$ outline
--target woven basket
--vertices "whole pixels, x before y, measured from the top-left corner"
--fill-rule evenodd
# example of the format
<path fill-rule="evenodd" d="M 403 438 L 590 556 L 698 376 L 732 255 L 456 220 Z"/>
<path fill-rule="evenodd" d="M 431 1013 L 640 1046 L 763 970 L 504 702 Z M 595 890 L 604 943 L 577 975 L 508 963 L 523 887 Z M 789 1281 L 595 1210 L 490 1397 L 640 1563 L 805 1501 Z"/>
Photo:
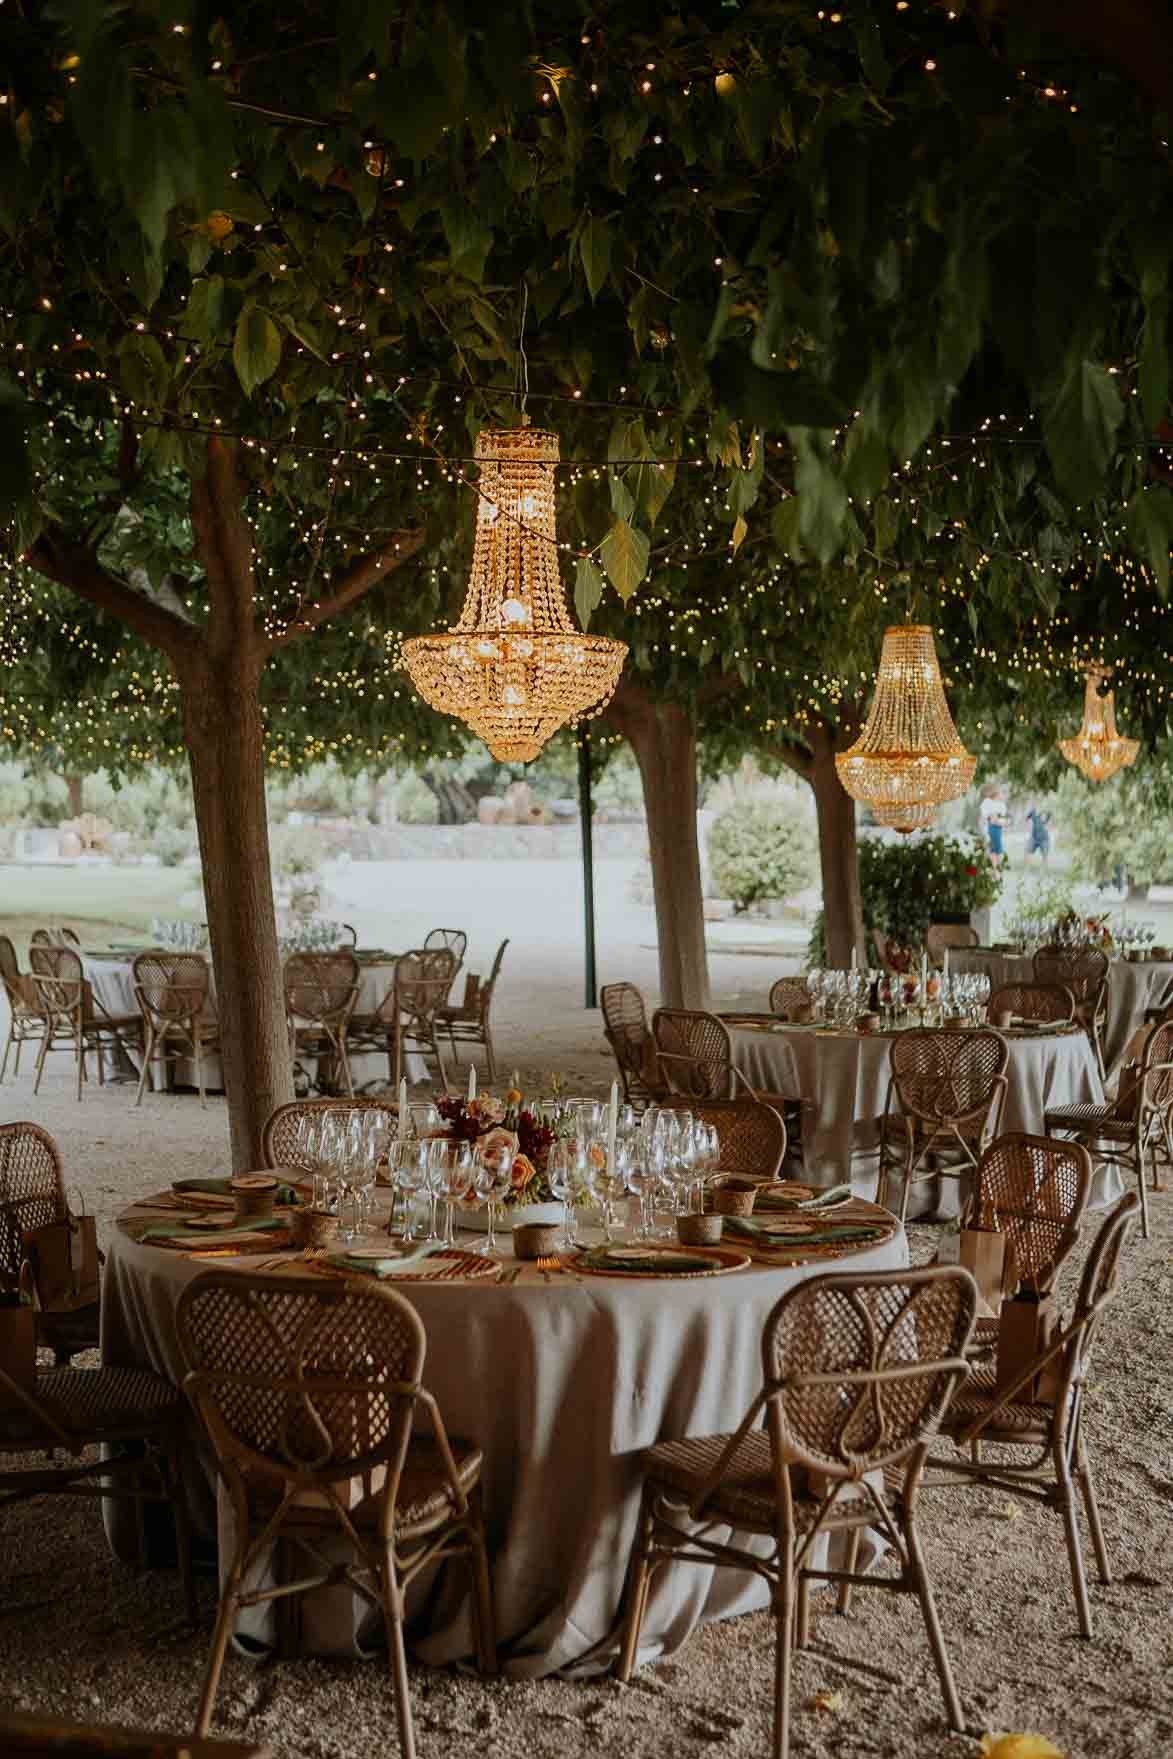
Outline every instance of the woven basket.
<path fill-rule="evenodd" d="M 307 1206 L 294 1210 L 290 1217 L 290 1225 L 294 1244 L 304 1247 L 321 1247 L 330 1243 L 337 1233 L 338 1217 L 328 1211 L 314 1209 Z"/>
<path fill-rule="evenodd" d="M 714 1214 L 747 1217 L 752 1213 L 758 1188 L 756 1184 L 740 1179 L 732 1178 L 714 1182 L 711 1188 L 711 1210 Z"/>
<path fill-rule="evenodd" d="M 717 1213 L 680 1215 L 676 1219 L 676 1230 L 678 1239 L 682 1245 L 709 1246 L 721 1243 L 723 1228 L 723 1216 Z"/>
<path fill-rule="evenodd" d="M 269 1219 L 274 1215 L 278 1183 L 275 1178 L 264 1174 L 249 1174 L 231 1180 L 230 1189 L 235 1202 L 237 1216 L 251 1220 Z"/>

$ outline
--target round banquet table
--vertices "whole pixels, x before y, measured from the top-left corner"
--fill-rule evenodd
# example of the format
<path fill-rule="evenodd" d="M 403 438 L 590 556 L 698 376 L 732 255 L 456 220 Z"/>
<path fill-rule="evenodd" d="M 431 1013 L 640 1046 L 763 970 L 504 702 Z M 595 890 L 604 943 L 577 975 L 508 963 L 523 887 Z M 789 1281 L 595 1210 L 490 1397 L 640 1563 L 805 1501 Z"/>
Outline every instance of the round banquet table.
<path fill-rule="evenodd" d="M 890 1048 L 896 1033 L 884 1030 L 866 1034 L 795 1024 L 731 1025 L 735 1065 L 756 1090 L 803 1101 L 803 1174 L 812 1184 L 829 1185 L 850 1181 L 859 1196 L 874 1197 L 878 1166 L 879 1129 L 888 1090 Z M 1104 1101 L 1103 1089 L 1087 1035 L 1076 1027 L 1044 1032 L 1008 1030 L 1009 1058 L 1001 1130 L 1043 1134 L 1046 1108 Z M 1091 1198 L 1098 1206 L 1120 1193 L 1119 1177 L 1113 1169 L 1099 1169 Z M 911 1192 L 910 1213 L 935 1208 L 939 1197 L 932 1181 Z M 957 1212 L 958 1180 L 940 1180 L 940 1213 Z"/>
<path fill-rule="evenodd" d="M 85 976 L 100 1004 L 113 1016 L 136 1016 L 139 1011 L 135 993 L 133 967 L 137 953 L 86 951 L 81 954 Z M 356 1015 L 374 1014 L 393 983 L 396 959 L 390 956 L 381 958 L 359 958 L 359 989 L 354 1011 Z M 382 1080 L 391 1085 L 385 1056 L 377 1052 L 365 1052 L 350 1055 L 351 1074 L 356 1090 L 365 1083 Z M 204 1057 L 204 1081 L 207 1090 L 223 1090 L 224 1084 L 219 1054 L 213 1050 Z M 197 1074 L 194 1060 L 179 1058 L 174 1062 L 176 1084 L 187 1087 L 197 1086 Z M 405 1071 L 412 1084 L 430 1079 L 423 1058 L 414 1052 L 405 1056 Z M 216 1019 L 214 979 L 211 975 L 206 1017 Z M 134 1061 L 129 1047 L 123 1053 L 130 1063 Z M 133 1074 L 140 1073 L 136 1063 Z"/>
<path fill-rule="evenodd" d="M 420 1314 L 429 1337 L 423 1382 L 437 1399 L 450 1434 L 474 1441 L 484 1451 L 483 1488 L 498 1638 L 505 1673 L 537 1678 L 565 1667 L 602 1670 L 617 1652 L 616 1621 L 640 1505 L 639 1451 L 658 1441 L 733 1430 L 760 1389 L 762 1324 L 782 1293 L 823 1271 L 900 1268 L 908 1263 L 906 1237 L 896 1223 L 889 1239 L 842 1256 L 692 1278 L 579 1276 L 518 1267 L 506 1248 L 500 1281 L 397 1281 Z M 144 1204 L 118 1218 L 103 1275 L 101 1347 L 105 1364 L 149 1367 L 177 1385 L 183 1380 L 173 1314 L 181 1289 L 209 1265 L 196 1255 L 135 1240 L 136 1224 L 172 1220 Z M 678 1567 L 658 1573 L 651 1592 L 640 1654 L 648 1660 L 678 1649 L 698 1624 L 768 1605 L 764 1584 L 749 1574 Z M 407 1610 L 414 1651 L 426 1663 L 445 1664 L 472 1653 L 472 1636 L 462 1576 L 421 1583 Z M 378 1638 L 379 1622 L 349 1589 L 335 1587 L 307 1596 L 301 1616 L 301 1647 L 317 1654 L 361 1654 Z M 195 1530 L 209 1537 L 230 1514 L 224 1497 L 217 1512 L 213 1464 L 193 1421 L 186 1489 Z M 106 1503 L 107 1528 L 116 1550 L 134 1555 L 123 1504 Z M 272 1642 L 271 1608 L 243 1613 L 236 1634 Z M 272 1255 L 209 1261 L 282 1275 Z M 304 1269 L 296 1252 L 286 1262 Z"/>
<path fill-rule="evenodd" d="M 1109 964 L 1107 1016 L 1103 1036 L 1103 1051 L 1106 1069 L 1110 1076 L 1123 1059 L 1132 1035 L 1143 1025 L 1146 1010 L 1173 1006 L 1173 961 L 1131 961 L 1114 957 Z M 950 949 L 950 971 L 988 973 L 992 986 L 1033 981 L 1033 962 L 1030 956 L 998 952 L 986 948 Z"/>

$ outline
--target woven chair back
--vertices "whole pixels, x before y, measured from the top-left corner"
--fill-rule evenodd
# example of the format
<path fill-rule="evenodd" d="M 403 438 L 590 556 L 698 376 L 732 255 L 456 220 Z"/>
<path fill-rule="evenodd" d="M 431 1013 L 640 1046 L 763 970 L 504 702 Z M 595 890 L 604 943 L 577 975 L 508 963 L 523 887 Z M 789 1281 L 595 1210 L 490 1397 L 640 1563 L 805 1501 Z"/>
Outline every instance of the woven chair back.
<path fill-rule="evenodd" d="M 30 937 L 30 946 L 50 946 L 54 944 L 53 935 L 46 929 L 40 928 L 33 931 Z"/>
<path fill-rule="evenodd" d="M 1008 1062 L 1009 1050 L 1005 1039 L 994 1031 L 965 1031 L 946 1029 L 909 1030 L 893 1039 L 890 1054 L 891 1074 L 904 1112 L 934 1125 L 979 1117 L 992 1104 Z"/>
<path fill-rule="evenodd" d="M 287 1012 L 292 1017 L 313 1023 L 335 1023 L 344 1017 L 356 991 L 359 979 L 358 963 L 353 953 L 344 949 L 326 953 L 295 952 L 286 957 L 283 970 L 284 992 Z"/>
<path fill-rule="evenodd" d="M 208 963 L 202 955 L 187 953 L 147 952 L 136 957 L 133 967 L 135 987 L 141 1010 L 159 1030 L 177 1024 L 189 1024 L 199 1016 L 207 1000 L 210 979 Z"/>
<path fill-rule="evenodd" d="M 630 1101 L 648 1101 L 662 1091 L 655 1048 L 642 994 L 630 981 L 604 985 L 599 995 L 606 1037 L 614 1053 L 624 1085 L 625 1098 Z"/>
<path fill-rule="evenodd" d="M 698 1102 L 671 1097 L 662 1102 L 664 1109 L 690 1110 L 693 1116 L 716 1129 L 720 1146 L 720 1171 L 768 1180 L 778 1178 L 787 1147 L 787 1131 L 782 1117 L 774 1108 L 754 1098 L 708 1099 Z"/>
<path fill-rule="evenodd" d="M 21 1236 L 23 1232 L 66 1219 L 67 1209 L 60 1158 L 54 1140 L 34 1122 L 18 1122 L 0 1126 L 0 1289 L 11 1291 L 18 1287 L 21 1264 L 26 1255 Z"/>
<path fill-rule="evenodd" d="M 976 1173 L 970 1213 L 977 1227 L 994 1229 L 1012 1242 L 1015 1271 L 1042 1293 L 1052 1286 L 1058 1269 L 1077 1242 L 1090 1191 L 1093 1165 L 1087 1149 L 1071 1141 L 1009 1132 L 996 1139 L 984 1152 Z"/>
<path fill-rule="evenodd" d="M 965 1351 L 976 1317 L 977 1289 L 967 1270 L 936 1265 L 922 1270 L 826 1275 L 805 1281 L 782 1298 L 765 1323 L 762 1347 L 768 1418 L 777 1456 L 800 1461 L 839 1479 L 859 1478 L 869 1471 L 900 1464 L 921 1448 L 936 1427 L 954 1389 L 966 1373 Z"/>
<path fill-rule="evenodd" d="M 39 943 L 30 946 L 30 967 L 42 1008 L 54 1014 L 71 1014 L 81 1006 L 85 984 L 83 967 L 79 954 L 68 948 Z"/>
<path fill-rule="evenodd" d="M 212 1270 L 196 1278 L 182 1290 L 176 1312 L 178 1339 L 187 1374 L 185 1387 L 201 1413 L 221 1462 L 275 1473 L 288 1480 L 330 1483 L 385 1465 L 398 1474 L 406 1450 L 425 1351 L 425 1333 L 417 1313 L 397 1291 L 358 1281 L 332 1283 L 313 1277 L 278 1279 Z"/>
<path fill-rule="evenodd" d="M 785 1020 L 794 1020 L 811 1005 L 811 997 L 804 976 L 785 976 L 776 980 L 769 991 L 769 1011 Z"/>
<path fill-rule="evenodd" d="M 1061 985 L 1070 990 L 1078 1007 L 1085 1008 L 1098 1003 L 1106 985 L 1109 969 L 1109 958 L 1101 949 L 1089 948 L 1072 951 L 1053 946 L 1040 948 L 1033 957 L 1034 977 L 1041 982 Z"/>
<path fill-rule="evenodd" d="M 444 1006 L 457 969 L 455 953 L 443 948 L 409 950 L 401 955 L 395 967 L 392 994 L 404 1033 L 414 1036 L 418 1031 L 428 1038 L 433 1034 L 435 1011 Z"/>
<path fill-rule="evenodd" d="M 1008 1012 L 1012 1017 L 1034 1022 L 1071 1023 L 1075 1016 L 1075 999 L 1070 989 L 1060 984 L 1038 982 L 1034 983 L 1013 983 L 1000 986 L 991 993 L 987 1009 L 987 1018 L 992 1022 L 1003 1012 Z"/>
<path fill-rule="evenodd" d="M 978 934 L 972 927 L 962 924 L 931 924 L 927 929 L 925 937 L 926 950 L 930 958 L 939 966 L 943 961 L 943 955 L 946 949 L 968 949 L 978 946 L 980 942 Z"/>
<path fill-rule="evenodd" d="M 1104 1310 L 1115 1295 L 1118 1286 L 1122 1251 L 1140 1211 L 1140 1200 L 1135 1190 L 1124 1194 L 1107 1214 L 1092 1244 L 1085 1262 L 1073 1317 L 1077 1329 L 1068 1346 L 1066 1366 L 1068 1381 L 1077 1382 L 1085 1379 L 1092 1349 Z"/>
<path fill-rule="evenodd" d="M 391 1100 L 336 1098 L 316 1098 L 290 1102 L 275 1109 L 270 1115 L 264 1127 L 262 1139 L 262 1160 L 266 1168 L 298 1168 L 307 1172 L 314 1170 L 301 1157 L 298 1138 L 303 1120 L 320 1114 L 357 1111 L 377 1113 L 384 1117 L 393 1133 L 397 1129 L 398 1115 L 397 1102 Z"/>
<path fill-rule="evenodd" d="M 1173 1106 L 1173 1018 L 1158 1023 L 1147 1041 L 1142 1065 L 1144 1101 L 1145 1105 L 1167 1115 Z"/>
<path fill-rule="evenodd" d="M 12 1013 L 29 1008 L 29 996 L 24 984 L 14 944 L 9 937 L 0 935 L 0 976 Z"/>
<path fill-rule="evenodd" d="M 716 1016 L 708 1012 L 661 1008 L 653 1015 L 652 1032 L 663 1075 L 670 1091 L 694 1100 L 734 1098 L 735 1075 L 733 1071 L 731 1038 L 727 1026 Z"/>
<path fill-rule="evenodd" d="M 456 970 L 464 962 L 467 946 L 467 934 L 461 930 L 446 928 L 437 928 L 428 932 L 424 939 L 423 946 L 424 950 L 445 950 L 451 952 L 456 960 Z"/>

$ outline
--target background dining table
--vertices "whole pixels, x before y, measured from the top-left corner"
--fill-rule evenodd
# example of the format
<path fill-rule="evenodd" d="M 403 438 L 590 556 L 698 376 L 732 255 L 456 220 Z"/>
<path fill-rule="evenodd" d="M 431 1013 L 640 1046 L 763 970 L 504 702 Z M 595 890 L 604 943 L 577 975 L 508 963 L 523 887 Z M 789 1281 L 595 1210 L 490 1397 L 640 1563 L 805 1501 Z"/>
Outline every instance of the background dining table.
<path fill-rule="evenodd" d="M 859 1196 L 874 1197 L 877 1179 L 879 1135 L 890 1075 L 890 1050 L 896 1033 L 885 1030 L 868 1032 L 762 1020 L 755 1024 L 730 1024 L 735 1065 L 756 1090 L 802 1101 L 803 1176 L 813 1184 L 828 1186 L 849 1181 Z M 1088 1037 L 1079 1027 L 1040 1031 L 1013 1028 L 1005 1033 L 1009 1047 L 1006 1094 L 1000 1130 L 1043 1134 L 1046 1108 L 1104 1101 L 1104 1092 Z M 941 1203 L 940 1214 L 957 1213 L 958 1181 L 944 1179 L 939 1193 L 931 1182 L 911 1193 L 910 1213 Z M 1114 1169 L 1098 1170 L 1092 1198 L 1098 1203 L 1111 1201 L 1121 1188 Z"/>
<path fill-rule="evenodd" d="M 1134 961 L 1116 957 L 1109 964 L 1107 1017 L 1103 1035 L 1103 1052 L 1109 1078 L 1123 1059 L 1132 1036 L 1143 1023 L 1146 1010 L 1173 1006 L 1173 961 L 1147 959 Z M 949 950 L 950 971 L 988 973 L 992 989 L 1007 984 L 1033 981 L 1033 959 L 1028 955 L 981 947 Z"/>
<path fill-rule="evenodd" d="M 519 1266 L 505 1243 L 500 1281 L 399 1281 L 398 1286 L 420 1313 L 428 1338 L 423 1383 L 437 1399 L 450 1434 L 474 1441 L 484 1451 L 483 1488 L 496 1618 L 503 1670 L 514 1677 L 540 1677 L 565 1668 L 602 1672 L 616 1653 L 616 1621 L 641 1497 L 640 1451 L 658 1441 L 735 1429 L 761 1386 L 761 1328 L 785 1291 L 821 1271 L 898 1269 L 908 1263 L 907 1239 L 895 1219 L 884 1217 L 889 1237 L 848 1255 L 697 1277 L 597 1277 Z M 102 1354 L 107 1365 L 148 1366 L 177 1385 L 183 1377 L 174 1313 L 181 1290 L 208 1266 L 199 1257 L 132 1238 L 161 1215 L 141 1206 L 118 1218 L 103 1277 Z M 678 1568 L 658 1573 L 652 1589 L 640 1653 L 645 1661 L 679 1649 L 698 1624 L 768 1604 L 760 1579 L 730 1572 Z M 472 1635 L 461 1579 L 455 1571 L 421 1584 L 408 1603 L 415 1654 L 436 1665 L 470 1654 Z M 332 1587 L 309 1596 L 302 1613 L 301 1648 L 317 1654 L 362 1654 L 378 1635 L 378 1621 L 349 1589 Z M 216 1503 L 212 1460 L 192 1425 L 195 1444 L 187 1458 L 188 1498 L 196 1531 L 208 1538 L 229 1515 L 226 1498 Z M 133 1532 L 121 1504 L 107 1503 L 107 1529 L 117 1550 L 133 1556 Z M 272 1642 L 271 1608 L 244 1613 L 236 1630 L 261 1643 Z M 250 1269 L 275 1263 L 271 1256 L 212 1260 Z M 305 1270 L 291 1251 L 288 1267 Z"/>

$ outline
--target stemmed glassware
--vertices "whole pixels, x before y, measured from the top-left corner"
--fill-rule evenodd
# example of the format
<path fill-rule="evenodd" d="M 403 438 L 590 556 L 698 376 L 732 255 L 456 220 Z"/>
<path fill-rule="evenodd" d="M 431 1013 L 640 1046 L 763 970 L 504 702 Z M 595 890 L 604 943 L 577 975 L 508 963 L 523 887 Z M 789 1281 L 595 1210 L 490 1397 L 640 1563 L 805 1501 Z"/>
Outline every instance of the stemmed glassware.
<path fill-rule="evenodd" d="M 514 1153 L 509 1145 L 492 1148 L 487 1156 L 482 1150 L 478 1152 L 474 1165 L 473 1191 L 478 1200 L 487 1204 L 488 1216 L 488 1230 L 484 1241 L 472 1247 L 472 1251 L 485 1255 L 495 1254 L 498 1244 L 495 1231 L 495 1210 L 497 1203 L 502 1202 L 511 1188 Z"/>
<path fill-rule="evenodd" d="M 427 1141 L 399 1141 L 396 1148 L 396 1190 L 402 1192 L 404 1204 L 404 1242 L 415 1241 L 414 1202 L 419 1193 L 428 1189 L 428 1176 L 430 1145 Z"/>
<path fill-rule="evenodd" d="M 574 1176 L 574 1143 L 568 1139 L 558 1139 L 549 1148 L 547 1163 L 547 1181 L 554 1196 L 563 1204 L 563 1225 L 560 1249 L 570 1251 L 575 1243 L 577 1228 L 572 1205 L 577 1190 Z"/>

